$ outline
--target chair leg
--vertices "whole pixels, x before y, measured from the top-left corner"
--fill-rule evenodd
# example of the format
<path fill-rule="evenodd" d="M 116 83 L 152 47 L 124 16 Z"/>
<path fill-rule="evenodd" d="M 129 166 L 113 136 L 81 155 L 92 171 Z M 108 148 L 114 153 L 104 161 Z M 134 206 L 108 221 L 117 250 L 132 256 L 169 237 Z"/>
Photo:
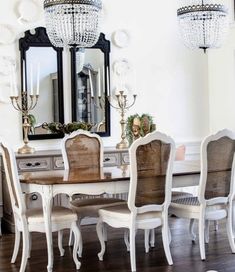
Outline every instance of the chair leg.
<path fill-rule="evenodd" d="M 151 229 L 150 234 L 150 243 L 151 247 L 154 247 L 155 245 L 155 229 Z"/>
<path fill-rule="evenodd" d="M 82 257 L 83 245 L 82 235 L 80 233 L 79 239 L 79 243 L 78 256 L 81 257 Z M 81 233 L 81 219 L 78 219 L 77 221 L 77 225 Z"/>
<path fill-rule="evenodd" d="M 22 234 L 23 240 L 23 245 L 22 254 L 22 258 L 21 262 L 20 271 L 18 272 L 25 272 L 28 256 L 29 246 L 29 235 L 28 228 L 27 230 L 24 226 L 23 228 Z"/>
<path fill-rule="evenodd" d="M 103 224 L 103 231 L 104 241 L 107 242 L 107 225 L 105 224 Z"/>
<path fill-rule="evenodd" d="M 64 256 L 65 249 L 64 251 L 62 243 L 63 237 L 63 231 L 61 230 L 59 231 L 58 232 L 58 246 L 60 253 L 61 258 L 63 256 Z"/>
<path fill-rule="evenodd" d="M 232 222 L 233 220 L 232 221 L 233 216 L 232 205 L 229 205 L 227 219 L 226 225 L 228 238 L 229 239 L 229 243 L 233 254 L 234 252 L 235 254 L 235 249 L 234 238 Z"/>
<path fill-rule="evenodd" d="M 208 245 L 209 241 L 209 222 L 210 224 L 209 220 L 206 220 L 205 223 L 205 243 L 207 243 Z"/>
<path fill-rule="evenodd" d="M 15 226 L 15 240 L 13 253 L 11 261 L 11 263 L 15 263 L 18 253 L 20 244 L 20 233 L 16 225 Z"/>
<path fill-rule="evenodd" d="M 98 253 L 98 257 L 100 261 L 103 261 L 103 256 L 105 252 L 105 243 L 103 233 L 103 223 L 101 219 L 99 219 L 96 226 L 97 235 L 99 239 L 101 247 L 101 251 Z"/>
<path fill-rule="evenodd" d="M 28 260 L 31 256 L 31 252 L 32 244 L 32 235 L 29 231 L 29 245 L 28 256 Z"/>
<path fill-rule="evenodd" d="M 124 231 L 124 240 L 128 253 L 130 251 L 129 236 L 129 231 L 130 230 L 126 229 Z"/>
<path fill-rule="evenodd" d="M 78 252 L 77 254 L 78 250 L 79 242 L 81 234 L 76 222 L 73 222 L 71 226 L 71 228 L 73 232 L 74 238 L 73 255 L 73 259 L 76 266 L 76 269 L 79 270 L 81 265 L 81 264 L 78 259 Z"/>
<path fill-rule="evenodd" d="M 170 245 L 169 234 L 168 225 L 166 222 L 164 225 L 163 223 L 162 230 L 162 236 L 163 244 L 167 260 L 169 265 L 173 265 L 173 263 L 170 250 L 169 243 Z"/>
<path fill-rule="evenodd" d="M 73 244 L 73 233 L 71 229 L 70 228 L 70 232 L 69 239 L 68 246 L 72 246 Z"/>
<path fill-rule="evenodd" d="M 148 253 L 149 251 L 149 240 L 150 230 L 149 229 L 145 229 L 144 231 L 145 241 L 145 252 Z"/>
<path fill-rule="evenodd" d="M 192 241 L 195 241 L 196 239 L 196 234 L 194 232 L 194 219 L 190 219 L 189 231 L 191 235 L 192 239 Z"/>
<path fill-rule="evenodd" d="M 136 271 L 136 261 L 135 244 L 135 237 L 136 233 L 135 229 L 134 224 L 133 225 L 130 229 L 130 255 L 131 267 L 131 271 L 134 272 Z"/>
<path fill-rule="evenodd" d="M 199 227 L 198 225 L 199 231 L 199 243 L 200 251 L 201 259 L 204 260 L 205 260 L 205 236 L 204 238 L 205 230 L 205 220 L 203 215 L 200 215 L 199 220 Z"/>

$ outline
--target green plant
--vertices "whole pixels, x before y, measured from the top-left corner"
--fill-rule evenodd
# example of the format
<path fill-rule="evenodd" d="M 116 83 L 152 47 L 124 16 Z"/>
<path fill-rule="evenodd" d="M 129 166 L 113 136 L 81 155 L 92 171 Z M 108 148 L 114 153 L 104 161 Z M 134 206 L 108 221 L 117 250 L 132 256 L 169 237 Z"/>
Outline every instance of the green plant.
<path fill-rule="evenodd" d="M 92 124 L 84 122 L 75 122 L 64 124 L 58 123 L 60 122 L 56 122 L 46 123 L 46 122 L 42 124 L 42 126 L 43 128 L 48 130 L 53 133 L 62 133 L 69 134 L 73 132 L 74 131 L 79 130 L 77 129 L 87 130 L 89 131 L 93 126 Z"/>
<path fill-rule="evenodd" d="M 153 117 L 150 115 L 145 113 L 140 116 L 139 114 L 135 114 L 130 116 L 127 118 L 126 131 L 126 136 L 130 144 L 136 139 L 144 136 L 148 133 L 153 131 L 156 129 L 156 125 L 153 122 Z"/>

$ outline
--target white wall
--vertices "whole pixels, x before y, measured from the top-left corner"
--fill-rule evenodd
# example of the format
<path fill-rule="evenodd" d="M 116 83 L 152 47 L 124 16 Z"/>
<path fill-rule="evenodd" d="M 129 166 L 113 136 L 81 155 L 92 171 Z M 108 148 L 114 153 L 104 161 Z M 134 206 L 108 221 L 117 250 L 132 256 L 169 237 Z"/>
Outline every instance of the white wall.
<path fill-rule="evenodd" d="M 209 131 L 209 125 L 207 56 L 198 51 L 191 51 L 184 47 L 179 37 L 176 13 L 177 6 L 175 0 L 158 1 L 154 0 L 141 1 L 127 0 L 103 0 L 104 6 L 104 21 L 102 30 L 111 41 L 113 32 L 118 29 L 126 29 L 130 32 L 131 38 L 130 46 L 122 49 L 115 47 L 112 43 L 111 54 L 111 67 L 116 60 L 123 58 L 129 59 L 137 79 L 129 83 L 138 95 L 135 106 L 126 115 L 137 113 L 148 113 L 153 115 L 158 130 L 164 131 L 174 137 L 177 142 L 188 142 L 201 140 Z M 15 148 L 22 145 L 21 125 L 21 117 L 10 105 L 0 103 L 0 134 L 8 139 Z M 0 1 L 0 23 L 13 25 L 18 37 L 26 30 L 43 25 L 43 20 L 30 24 L 20 25 L 17 21 L 17 17 L 14 13 L 16 0 Z M 70 65 L 69 56 L 64 56 L 64 61 L 65 121 L 70 121 L 71 112 L 69 111 L 70 103 Z M 104 138 L 104 144 L 113 146 L 120 141 L 120 135 L 119 114 L 112 108 L 111 117 L 111 137 Z M 17 39 L 14 45 L 0 46 L 0 56 L 9 55 L 19 60 L 18 42 Z M 39 149 L 46 148 L 56 148 L 59 144 L 60 140 L 52 140 L 48 141 L 31 141 L 31 145 Z M 112 90 L 116 84 L 111 74 Z M 6 92 L 4 88 L 0 88 L 0 92 Z"/>

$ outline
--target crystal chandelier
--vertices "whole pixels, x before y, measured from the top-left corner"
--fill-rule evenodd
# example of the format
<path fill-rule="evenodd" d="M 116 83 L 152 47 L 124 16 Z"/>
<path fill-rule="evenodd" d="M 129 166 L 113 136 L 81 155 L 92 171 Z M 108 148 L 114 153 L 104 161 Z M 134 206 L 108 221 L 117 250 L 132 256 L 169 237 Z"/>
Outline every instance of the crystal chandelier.
<path fill-rule="evenodd" d="M 217 4 L 211 2 L 211 0 L 191 0 L 191 2 L 187 1 L 188 5 L 182 5 L 177 11 L 177 13 L 181 35 L 186 46 L 192 49 L 203 49 L 205 53 L 208 48 L 219 48 L 222 44 L 225 38 L 228 31 L 228 10 L 225 5 L 218 3 L 218 0 L 216 0 Z"/>
<path fill-rule="evenodd" d="M 102 3 L 101 0 L 44 0 L 44 7 L 46 26 L 48 36 L 52 44 L 56 47 L 70 47 L 74 46 L 79 47 L 92 47 L 97 41 L 99 37 L 100 33 L 99 27 L 100 23 L 100 15 L 102 7 Z"/>

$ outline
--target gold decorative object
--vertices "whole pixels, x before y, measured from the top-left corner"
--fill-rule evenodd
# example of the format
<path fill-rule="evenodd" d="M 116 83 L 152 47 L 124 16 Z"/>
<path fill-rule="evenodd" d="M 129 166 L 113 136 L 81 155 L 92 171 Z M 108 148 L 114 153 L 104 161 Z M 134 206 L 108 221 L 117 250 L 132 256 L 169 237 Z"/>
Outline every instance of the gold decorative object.
<path fill-rule="evenodd" d="M 29 121 L 29 111 L 33 110 L 37 104 L 39 96 L 38 94 L 34 95 L 30 94 L 28 99 L 28 97 L 27 92 L 23 91 L 21 95 L 21 100 L 18 95 L 16 96 L 10 96 L 11 102 L 13 106 L 16 110 L 21 112 L 23 117 L 23 132 L 24 136 L 23 140 L 24 142 L 24 146 L 18 149 L 18 153 L 23 154 L 27 154 L 34 153 L 35 149 L 29 146 L 28 143 L 29 142 L 28 138 L 28 134 L 31 127 L 31 125 Z"/>
<path fill-rule="evenodd" d="M 117 149 L 124 149 L 129 147 L 129 144 L 126 138 L 125 126 L 126 126 L 125 114 L 127 110 L 131 108 L 135 103 L 137 95 L 135 93 L 133 96 L 133 101 L 129 106 L 128 104 L 127 95 L 124 94 L 124 91 L 120 91 L 118 92 L 120 93 L 115 95 L 117 100 L 117 106 L 112 105 L 110 101 L 110 96 L 108 96 L 108 100 L 111 106 L 119 111 L 121 116 L 120 125 L 121 123 L 121 139 L 122 139 L 116 146 Z"/>

